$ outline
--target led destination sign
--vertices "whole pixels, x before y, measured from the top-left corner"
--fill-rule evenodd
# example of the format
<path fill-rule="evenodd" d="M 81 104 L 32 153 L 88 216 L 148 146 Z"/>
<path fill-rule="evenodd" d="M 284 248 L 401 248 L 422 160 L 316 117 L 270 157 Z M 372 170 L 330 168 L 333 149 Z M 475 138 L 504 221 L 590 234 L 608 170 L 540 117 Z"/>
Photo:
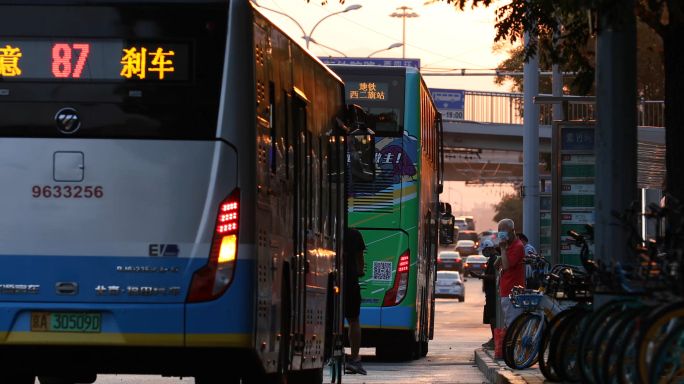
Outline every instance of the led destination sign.
<path fill-rule="evenodd" d="M 345 87 L 347 91 L 346 100 L 364 100 L 387 101 L 388 97 L 389 86 L 388 83 L 370 82 L 345 82 Z"/>
<path fill-rule="evenodd" d="M 22 80 L 101 81 L 184 81 L 189 79 L 189 48 L 187 44 L 179 44 L 159 42 L 130 42 L 114 39 L 46 38 L 9 40 L 0 38 L 0 81 Z"/>

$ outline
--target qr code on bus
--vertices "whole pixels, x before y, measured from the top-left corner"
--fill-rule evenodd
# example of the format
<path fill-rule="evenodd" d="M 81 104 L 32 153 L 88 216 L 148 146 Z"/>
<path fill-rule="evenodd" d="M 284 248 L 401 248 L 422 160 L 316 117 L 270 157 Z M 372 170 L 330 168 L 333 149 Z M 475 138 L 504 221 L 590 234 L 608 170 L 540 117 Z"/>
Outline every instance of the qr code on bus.
<path fill-rule="evenodd" d="M 392 269 L 392 262 L 385 262 L 373 261 L 373 280 L 391 281 Z"/>

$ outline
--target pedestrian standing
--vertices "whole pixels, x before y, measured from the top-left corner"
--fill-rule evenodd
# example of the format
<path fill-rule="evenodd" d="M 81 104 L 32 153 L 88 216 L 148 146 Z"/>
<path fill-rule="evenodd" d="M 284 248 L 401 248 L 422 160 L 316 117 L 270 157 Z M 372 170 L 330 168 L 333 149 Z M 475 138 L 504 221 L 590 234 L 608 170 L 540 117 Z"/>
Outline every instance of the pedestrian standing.
<path fill-rule="evenodd" d="M 366 247 L 362 234 L 357 229 L 350 227 L 345 228 L 343 247 L 344 263 L 344 315 L 349 326 L 348 333 L 350 348 L 351 352 L 349 360 L 345 363 L 345 373 L 352 373 L 367 374 L 360 361 L 359 353 L 361 342 L 361 329 L 359 317 L 360 313 L 361 298 L 359 282 L 359 278 L 365 275 L 364 269 L 365 265 L 364 254 Z"/>
<path fill-rule="evenodd" d="M 501 270 L 499 281 L 500 296 L 501 304 L 504 316 L 504 322 L 506 327 L 511 324 L 513 319 L 523 312 L 520 308 L 514 308 L 510 300 L 509 296 L 515 286 L 525 286 L 525 266 L 522 262 L 525 254 L 524 247 L 520 239 L 515 235 L 514 222 L 510 219 L 503 219 L 498 224 L 498 230 L 499 246 L 501 250 L 501 256 L 497 261 L 495 267 Z"/>
<path fill-rule="evenodd" d="M 522 233 L 517 233 L 517 236 L 521 241 L 524 247 L 525 252 L 525 256 L 534 256 L 538 255 L 536 250 L 529 242 L 527 236 Z M 526 288 L 533 289 L 537 289 L 534 277 L 534 272 L 532 266 L 526 263 L 525 268 Z"/>
<path fill-rule="evenodd" d="M 483 280 L 483 286 L 486 298 L 483 314 L 483 323 L 490 325 L 492 336 L 491 340 L 481 345 L 485 348 L 493 349 L 495 345 L 494 338 L 495 334 L 496 322 L 496 271 L 494 266 L 497 259 L 497 253 L 493 244 L 490 240 L 484 240 L 478 250 L 481 251 L 483 256 L 488 257 L 487 265 L 484 273 L 478 274 L 471 271 L 471 275 L 479 279 Z"/>

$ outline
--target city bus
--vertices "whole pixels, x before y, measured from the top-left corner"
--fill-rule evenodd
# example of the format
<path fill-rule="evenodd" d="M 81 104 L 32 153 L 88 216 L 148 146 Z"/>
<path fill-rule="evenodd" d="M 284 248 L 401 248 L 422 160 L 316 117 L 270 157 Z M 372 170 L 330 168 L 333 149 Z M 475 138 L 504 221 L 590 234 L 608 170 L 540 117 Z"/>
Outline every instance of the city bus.
<path fill-rule="evenodd" d="M 2 382 L 17 384 L 34 383 L 36 375 L 43 383 L 93 383 L 101 373 L 194 376 L 196 383 L 320 383 L 327 359 L 343 355 L 343 321 L 340 288 L 342 234 L 346 220 L 346 112 L 343 81 L 247 1 L 114 0 L 0 0 L 0 176 L 3 180 L 0 204 L 0 354 L 3 360 Z"/>
<path fill-rule="evenodd" d="M 427 355 L 429 340 L 433 337 L 436 258 L 439 242 L 440 217 L 439 196 L 443 187 L 442 129 L 441 117 L 419 72 L 411 67 L 328 65 L 344 80 L 346 102 L 363 108 L 366 113 L 366 127 L 375 133 L 375 155 L 372 178 L 350 171 L 348 214 L 348 224 L 360 230 L 367 245 L 365 277 L 360 279 L 362 302 L 360 317 L 363 347 L 375 347 L 377 355 L 392 358 L 411 359 Z"/>

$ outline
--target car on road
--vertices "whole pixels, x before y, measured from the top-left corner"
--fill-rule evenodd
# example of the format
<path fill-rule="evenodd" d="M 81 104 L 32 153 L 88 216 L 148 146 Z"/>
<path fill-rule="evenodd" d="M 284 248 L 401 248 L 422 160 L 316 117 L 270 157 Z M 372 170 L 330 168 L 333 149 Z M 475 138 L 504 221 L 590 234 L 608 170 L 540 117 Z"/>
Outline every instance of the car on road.
<path fill-rule="evenodd" d="M 487 266 L 488 258 L 484 256 L 480 255 L 473 255 L 467 257 L 464 264 L 464 275 L 469 277 L 470 273 L 468 272 L 474 272 L 478 274 L 481 274 L 485 272 Z"/>
<path fill-rule="evenodd" d="M 467 224 L 467 229 L 470 230 L 475 230 L 475 224 L 473 216 L 465 216 L 465 220 Z"/>
<path fill-rule="evenodd" d="M 469 230 L 460 230 L 456 239 L 457 241 L 464 240 L 472 240 L 475 244 L 475 248 L 479 247 L 480 241 L 477 232 Z"/>
<path fill-rule="evenodd" d="M 497 235 L 497 231 L 491 230 L 487 230 L 482 232 L 478 235 L 479 241 L 481 244 L 484 240 L 488 240 L 492 241 L 492 242 L 495 247 L 499 245 L 499 240 Z"/>
<path fill-rule="evenodd" d="M 460 231 L 469 229 L 468 228 L 468 225 L 465 219 L 458 219 L 458 218 L 454 220 L 454 225 L 455 229 L 457 226 Z"/>
<path fill-rule="evenodd" d="M 463 265 L 462 258 L 459 252 L 453 251 L 441 251 L 438 256 L 437 270 L 452 270 L 456 271 L 463 272 Z"/>
<path fill-rule="evenodd" d="M 459 240 L 456 244 L 454 250 L 458 252 L 461 256 L 477 255 L 478 253 L 477 246 L 474 241 L 470 240 Z"/>
<path fill-rule="evenodd" d="M 439 296 L 458 297 L 459 302 L 463 302 L 465 297 L 465 286 L 463 283 L 460 272 L 452 271 L 437 271 L 436 291 L 435 294 L 438 298 Z"/>

